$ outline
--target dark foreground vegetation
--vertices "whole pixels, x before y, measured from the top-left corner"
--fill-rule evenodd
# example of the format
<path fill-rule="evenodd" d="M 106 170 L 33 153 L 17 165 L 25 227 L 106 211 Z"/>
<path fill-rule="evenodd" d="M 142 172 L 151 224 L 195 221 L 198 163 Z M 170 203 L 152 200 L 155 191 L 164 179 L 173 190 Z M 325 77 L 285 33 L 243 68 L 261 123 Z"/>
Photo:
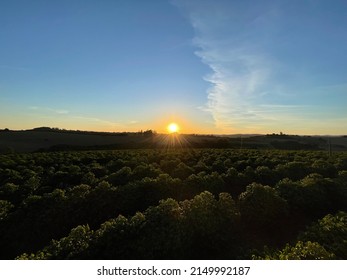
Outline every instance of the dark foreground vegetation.
<path fill-rule="evenodd" d="M 341 152 L 329 156 L 328 152 L 316 151 L 242 150 L 220 149 L 170 149 L 162 150 L 151 149 L 147 150 L 130 150 L 12 154 L 0 156 L 0 258 L 6 259 L 235 259 L 347 259 L 347 153 Z"/>

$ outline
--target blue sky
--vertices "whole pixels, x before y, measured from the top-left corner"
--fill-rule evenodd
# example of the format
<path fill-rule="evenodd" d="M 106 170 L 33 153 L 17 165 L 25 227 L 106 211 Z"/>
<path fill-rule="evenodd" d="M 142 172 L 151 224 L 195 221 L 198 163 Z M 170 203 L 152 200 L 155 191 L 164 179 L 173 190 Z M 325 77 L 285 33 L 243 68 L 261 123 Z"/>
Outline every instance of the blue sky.
<path fill-rule="evenodd" d="M 319 0 L 275 0 L 254 1 L 211 0 L 105 1 L 29 1 L 5 0 L 0 2 L 0 128 L 23 129 L 41 126 L 103 131 L 133 131 L 153 129 L 163 133 L 169 121 L 175 121 L 181 126 L 182 132 L 203 133 L 269 133 L 282 131 L 297 134 L 347 134 L 347 2 L 342 0 L 327 1 Z"/>

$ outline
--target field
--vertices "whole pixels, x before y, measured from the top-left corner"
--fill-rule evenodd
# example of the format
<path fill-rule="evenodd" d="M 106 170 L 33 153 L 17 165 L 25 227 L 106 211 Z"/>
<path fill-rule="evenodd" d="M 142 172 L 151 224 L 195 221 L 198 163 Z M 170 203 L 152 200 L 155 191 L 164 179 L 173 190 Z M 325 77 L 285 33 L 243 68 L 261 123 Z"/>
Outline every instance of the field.
<path fill-rule="evenodd" d="M 280 134 L 260 135 L 205 135 L 183 134 L 172 135 L 158 134 L 151 130 L 134 133 L 125 132 L 121 133 L 90 132 L 55 129 L 46 127 L 36 128 L 37 129 L 18 131 L 0 130 L 0 154 L 6 154 L 16 152 L 56 151 L 79 150 L 131 149 L 156 148 L 170 148 L 174 147 L 185 148 L 208 148 L 259 149 L 303 150 L 324 150 L 329 151 L 329 145 L 332 151 L 347 151 L 347 136 L 341 136 L 330 137 L 326 136 L 300 136 Z"/>
<path fill-rule="evenodd" d="M 347 259 L 347 152 L 334 152 L 330 156 L 327 151 L 291 151 L 260 149 L 203 149 L 187 148 L 182 146 L 151 149 L 131 149 L 99 151 L 68 151 L 25 153 L 12 153 L 0 156 L 0 253 L 2 259 L 227 259 Z"/>

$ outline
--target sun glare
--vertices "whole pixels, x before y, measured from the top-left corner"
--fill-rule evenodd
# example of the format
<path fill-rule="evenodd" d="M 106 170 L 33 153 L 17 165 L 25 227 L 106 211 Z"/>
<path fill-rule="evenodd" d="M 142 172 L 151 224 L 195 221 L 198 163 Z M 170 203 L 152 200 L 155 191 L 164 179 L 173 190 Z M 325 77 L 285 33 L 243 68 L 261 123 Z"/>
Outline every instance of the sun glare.
<path fill-rule="evenodd" d="M 171 133 L 177 133 L 179 130 L 179 126 L 175 123 L 170 123 L 167 127 L 168 132 Z"/>

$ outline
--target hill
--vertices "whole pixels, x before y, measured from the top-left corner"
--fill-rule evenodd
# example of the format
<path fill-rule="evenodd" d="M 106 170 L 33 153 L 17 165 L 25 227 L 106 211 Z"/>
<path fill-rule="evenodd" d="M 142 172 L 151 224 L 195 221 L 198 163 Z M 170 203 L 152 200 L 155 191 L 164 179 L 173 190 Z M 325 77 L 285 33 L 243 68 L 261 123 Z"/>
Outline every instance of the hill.
<path fill-rule="evenodd" d="M 332 151 L 339 151 L 347 150 L 347 136 L 334 137 L 324 136 L 297 136 L 281 134 L 261 135 L 208 135 L 186 134 L 158 134 L 151 130 L 136 132 L 124 132 L 118 133 L 63 130 L 55 128 L 43 127 L 33 129 L 17 131 L 5 129 L 0 131 L 0 153 L 25 152 L 50 151 L 75 150 L 94 150 L 117 149 L 150 148 L 186 147 L 197 148 L 229 148 L 240 149 L 244 148 L 253 149 L 273 149 L 296 150 L 328 150 L 330 141 Z"/>

